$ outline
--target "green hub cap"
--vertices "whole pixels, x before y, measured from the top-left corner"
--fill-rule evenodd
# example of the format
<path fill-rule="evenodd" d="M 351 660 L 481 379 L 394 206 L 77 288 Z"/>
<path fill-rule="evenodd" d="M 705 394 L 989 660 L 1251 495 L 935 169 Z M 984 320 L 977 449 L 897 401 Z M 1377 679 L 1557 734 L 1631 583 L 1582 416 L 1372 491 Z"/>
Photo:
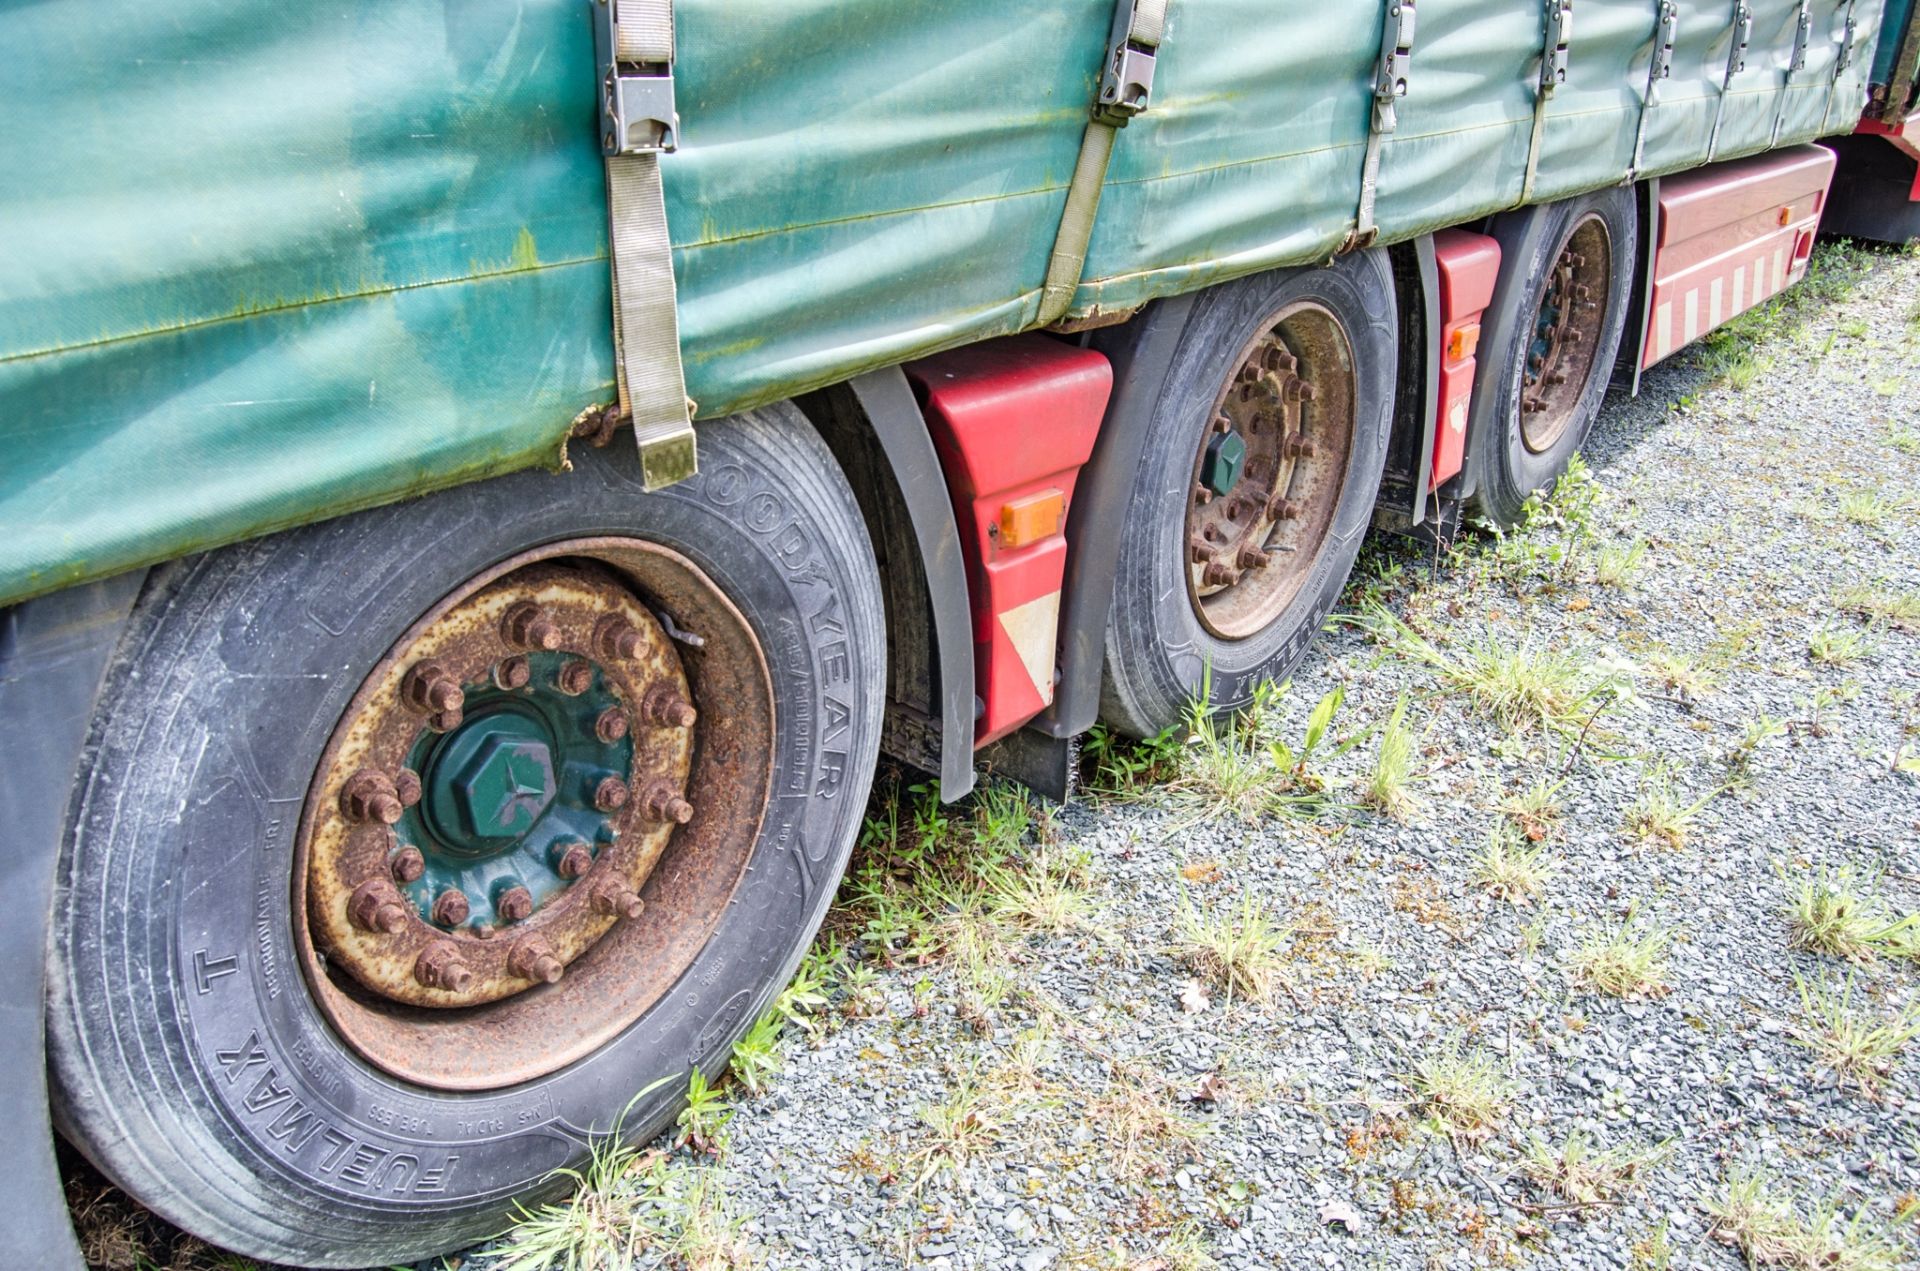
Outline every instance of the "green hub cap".
<path fill-rule="evenodd" d="M 1241 477 L 1247 456 L 1247 445 L 1240 433 L 1236 430 L 1217 435 L 1209 444 L 1202 464 L 1201 480 L 1215 495 L 1224 496 L 1231 492 Z"/>
<path fill-rule="evenodd" d="M 465 685 L 464 723 L 445 735 L 424 730 L 408 755 L 408 766 L 421 776 L 423 798 L 393 826 L 399 841 L 421 851 L 426 870 L 401 890 L 423 919 L 431 921 L 435 897 L 450 889 L 465 893 L 471 910 L 463 924 L 437 924 L 450 929 L 499 926 L 506 920 L 496 911 L 502 896 L 518 886 L 527 889 L 535 909 L 573 884 L 558 869 L 567 847 L 584 843 L 594 854 L 615 838 L 614 816 L 595 807 L 595 788 L 608 777 L 624 777 L 633 757 L 631 737 L 605 742 L 596 734 L 596 720 L 620 704 L 597 667 L 587 690 L 571 697 L 553 687 L 570 654 L 534 653 L 527 656 L 531 671 L 526 688 L 502 689 L 490 683 Z"/>

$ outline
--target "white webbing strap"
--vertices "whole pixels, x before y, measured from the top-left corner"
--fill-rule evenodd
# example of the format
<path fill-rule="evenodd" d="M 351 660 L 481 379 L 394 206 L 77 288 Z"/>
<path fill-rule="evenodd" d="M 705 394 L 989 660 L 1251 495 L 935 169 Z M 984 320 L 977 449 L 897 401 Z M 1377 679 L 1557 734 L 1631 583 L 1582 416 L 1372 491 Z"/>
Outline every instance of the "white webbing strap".
<path fill-rule="evenodd" d="M 1079 285 L 1117 131 L 1132 116 L 1146 107 L 1145 91 L 1150 88 L 1152 60 L 1164 39 L 1169 0 L 1119 0 L 1108 52 L 1109 62 L 1102 82 L 1102 96 L 1085 131 L 1043 285 L 1037 325 L 1051 325 L 1066 314 Z M 1145 55 L 1146 84 L 1130 81 L 1122 71 L 1138 71 L 1140 55 Z"/>
<path fill-rule="evenodd" d="M 645 489 L 654 490 L 691 476 L 697 469 L 690 401 L 686 397 L 677 324 L 676 294 L 658 151 L 649 149 L 606 156 L 616 373 L 621 414 L 632 418 Z M 673 56 L 672 0 L 602 0 L 613 5 L 614 43 L 617 62 L 669 66 Z"/>

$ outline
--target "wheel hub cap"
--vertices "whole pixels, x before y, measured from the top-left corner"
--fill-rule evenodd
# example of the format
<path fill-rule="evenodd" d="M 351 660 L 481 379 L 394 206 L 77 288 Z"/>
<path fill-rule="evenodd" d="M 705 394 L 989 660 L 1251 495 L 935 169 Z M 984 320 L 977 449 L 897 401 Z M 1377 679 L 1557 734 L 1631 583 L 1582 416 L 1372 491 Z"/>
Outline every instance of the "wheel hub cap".
<path fill-rule="evenodd" d="M 638 892 L 674 830 L 695 812 L 685 795 L 695 727 L 686 679 L 665 630 L 626 588 L 591 570 L 553 564 L 519 570 L 455 604 L 393 657 L 330 767 L 329 780 L 341 793 L 323 802 L 311 840 L 306 882 L 309 920 L 331 963 L 380 996 L 415 1006 L 471 1006 L 553 982 L 619 920 L 639 912 Z"/>
<path fill-rule="evenodd" d="M 1521 398 L 1521 436 L 1529 452 L 1539 453 L 1554 447 L 1578 414 L 1606 322 L 1606 302 L 1611 274 L 1611 241 L 1604 221 L 1591 214 L 1574 225 L 1549 272 L 1526 355 Z"/>
<path fill-rule="evenodd" d="M 1218 399 L 1197 455 L 1185 524 L 1185 564 L 1193 610 L 1209 632 L 1224 639 L 1242 639 L 1263 629 L 1287 607 L 1310 572 L 1327 537 L 1344 483 L 1351 451 L 1356 390 L 1350 341 L 1335 315 L 1315 302 L 1300 302 L 1282 309 L 1244 350 L 1238 367 Z"/>

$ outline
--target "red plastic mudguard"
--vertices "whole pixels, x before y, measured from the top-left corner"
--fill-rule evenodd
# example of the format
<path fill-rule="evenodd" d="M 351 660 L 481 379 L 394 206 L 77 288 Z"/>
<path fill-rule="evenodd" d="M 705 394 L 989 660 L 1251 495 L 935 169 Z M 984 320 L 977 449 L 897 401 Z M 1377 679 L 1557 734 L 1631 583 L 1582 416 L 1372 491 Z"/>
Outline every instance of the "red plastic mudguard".
<path fill-rule="evenodd" d="M 1648 367 L 1803 278 L 1835 165 L 1835 154 L 1821 146 L 1806 145 L 1710 166 L 1660 180 L 1659 220 L 1642 368 Z"/>
<path fill-rule="evenodd" d="M 979 708 L 975 747 L 1004 736 L 1045 709 L 1053 699 L 1060 596 L 1067 548 L 1063 532 L 1079 470 L 1087 462 L 1113 385 L 1111 368 L 1105 356 L 1046 336 L 1031 334 L 978 343 L 909 364 L 905 369 L 921 402 L 952 498 L 968 568 Z"/>
<path fill-rule="evenodd" d="M 1502 257 L 1498 242 L 1491 237 L 1458 229 L 1444 229 L 1433 236 L 1439 283 L 1439 307 L 1441 323 L 1439 389 L 1429 490 L 1436 489 L 1462 469 L 1471 395 L 1477 363 L 1476 355 L 1482 319 L 1492 297 Z"/>

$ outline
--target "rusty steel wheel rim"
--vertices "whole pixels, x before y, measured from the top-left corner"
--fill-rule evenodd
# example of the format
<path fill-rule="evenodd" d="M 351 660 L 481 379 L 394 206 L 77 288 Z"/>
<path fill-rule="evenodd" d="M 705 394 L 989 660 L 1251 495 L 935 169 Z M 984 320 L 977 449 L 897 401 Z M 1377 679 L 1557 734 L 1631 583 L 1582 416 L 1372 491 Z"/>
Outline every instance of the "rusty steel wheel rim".
<path fill-rule="evenodd" d="M 1352 341 L 1336 314 L 1309 299 L 1283 307 L 1243 349 L 1234 372 L 1215 402 L 1193 466 L 1182 545 L 1190 600 L 1198 620 L 1213 636 L 1233 641 L 1257 634 L 1287 609 L 1311 573 L 1328 540 L 1351 460 L 1357 390 Z"/>
<path fill-rule="evenodd" d="M 1577 417 L 1607 317 L 1612 241 L 1604 219 L 1591 213 L 1574 225 L 1555 257 L 1536 317 L 1526 355 L 1521 398 L 1521 439 L 1530 452 L 1541 453 L 1553 448 Z"/>
<path fill-rule="evenodd" d="M 368 675 L 335 728 L 304 807 L 293 867 L 294 928 L 308 986 L 341 1039 L 378 1069 L 428 1087 L 469 1091 L 523 1082 L 590 1054 L 647 1011 L 685 971 L 717 926 L 756 842 L 770 789 L 774 721 L 771 684 L 763 653 L 744 617 L 694 564 L 670 550 L 634 538 L 563 541 L 513 558 L 460 586 L 419 620 Z"/>

